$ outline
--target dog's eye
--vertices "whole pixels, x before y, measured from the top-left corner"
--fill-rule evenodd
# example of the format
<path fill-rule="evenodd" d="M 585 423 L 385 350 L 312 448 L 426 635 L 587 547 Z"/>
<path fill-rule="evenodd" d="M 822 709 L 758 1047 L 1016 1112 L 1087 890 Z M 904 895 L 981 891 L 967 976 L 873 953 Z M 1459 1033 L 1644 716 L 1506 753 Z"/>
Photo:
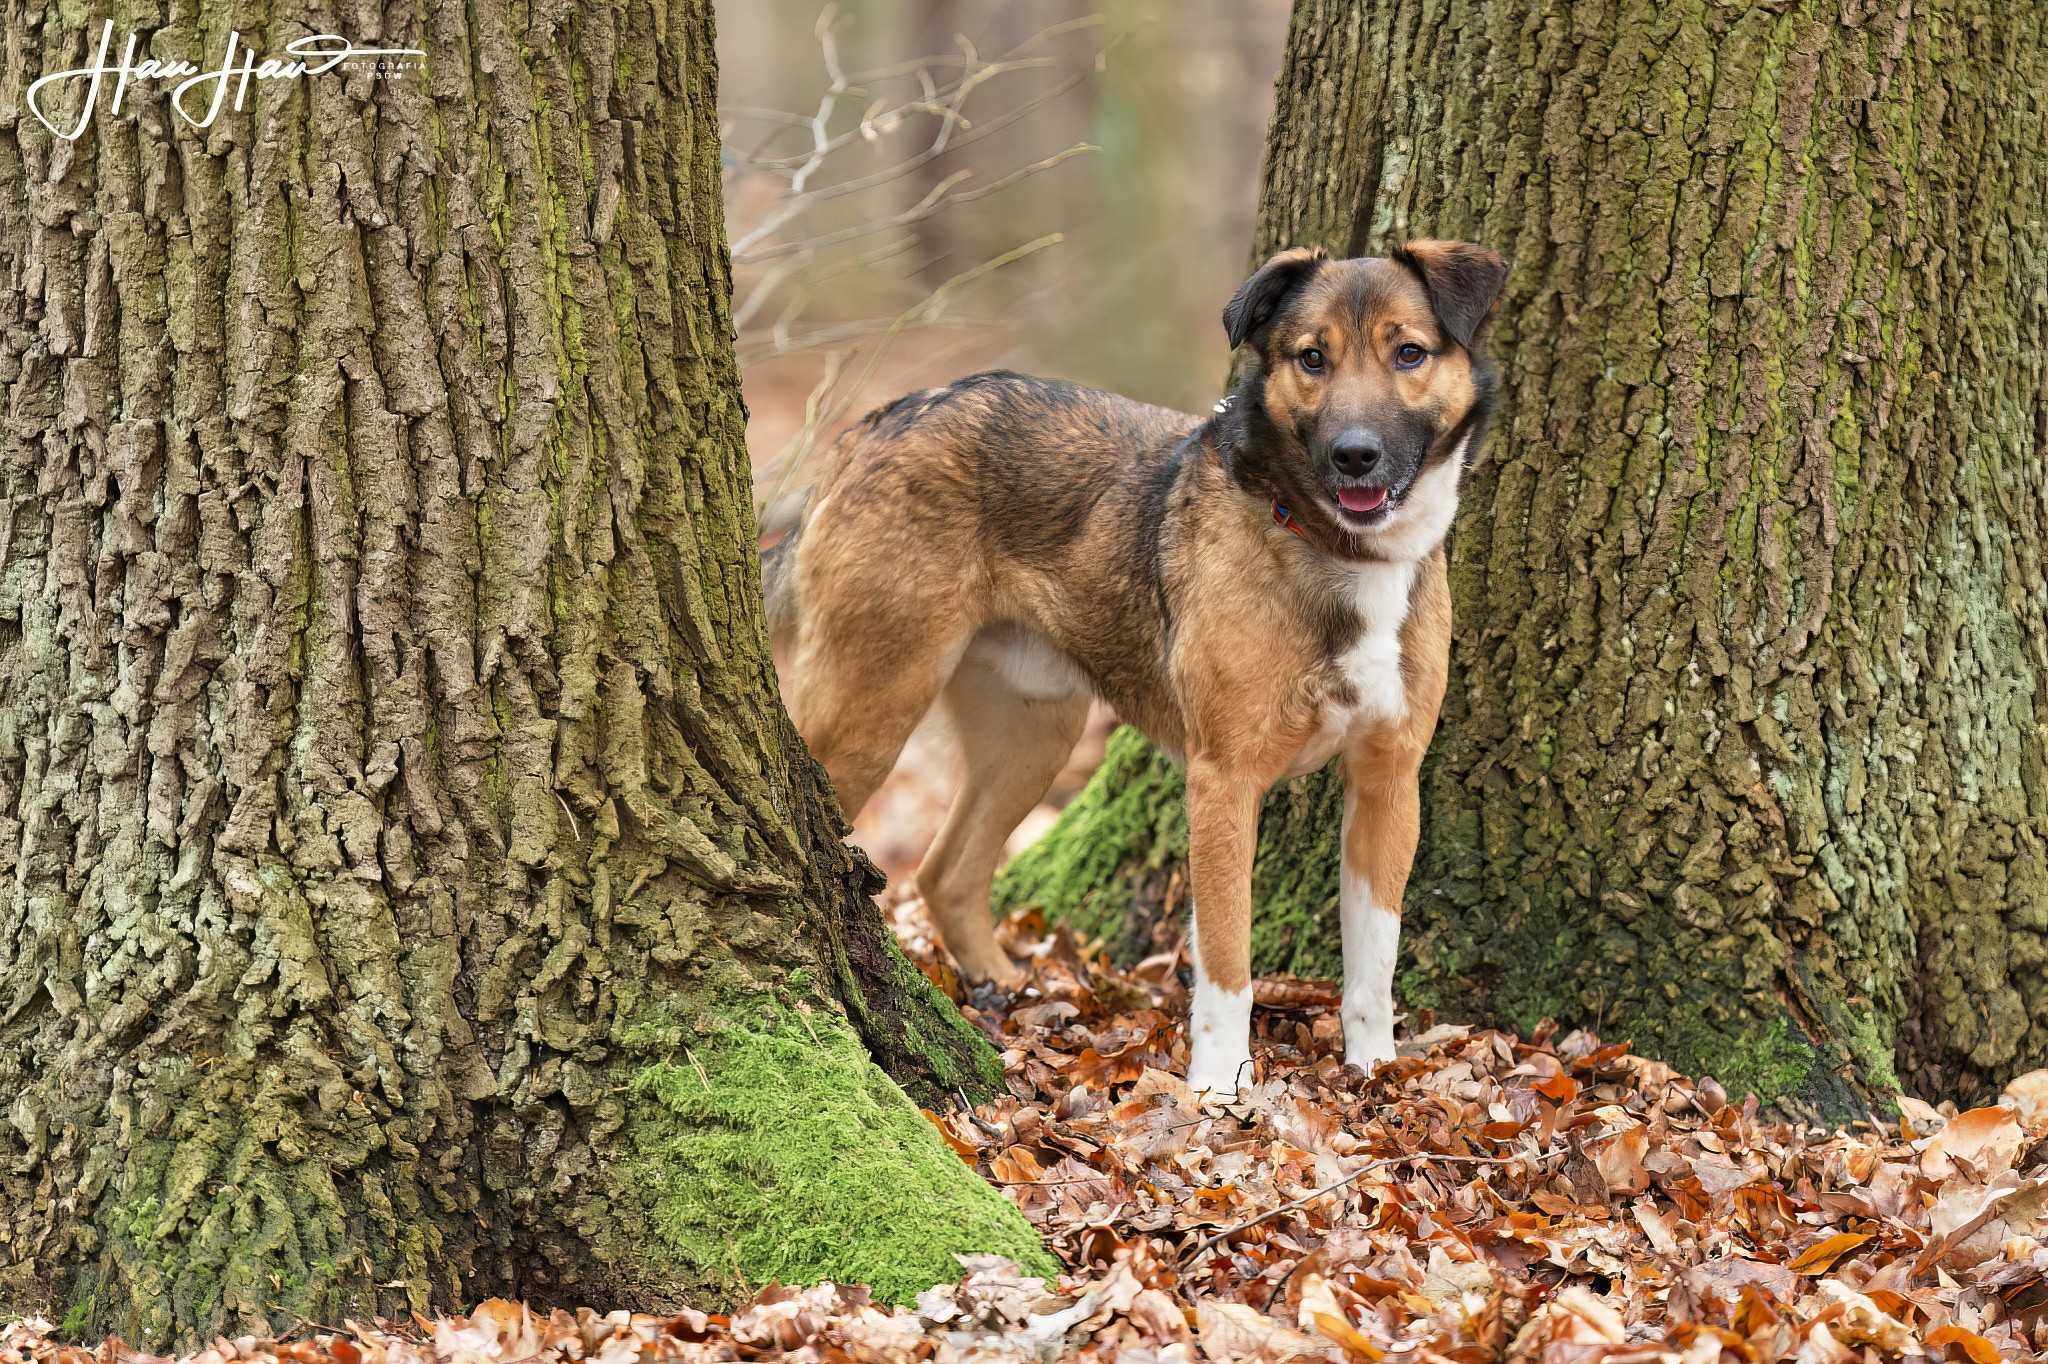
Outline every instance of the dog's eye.
<path fill-rule="evenodd" d="M 1403 343 L 1395 352 L 1396 367 L 1403 369 L 1413 369 L 1420 365 L 1428 356 L 1428 351 L 1423 347 L 1414 343 Z"/>
<path fill-rule="evenodd" d="M 1303 368 L 1312 372 L 1320 372 L 1325 366 L 1325 357 L 1320 350 L 1312 347 L 1304 350 L 1300 353 L 1298 359 Z"/>

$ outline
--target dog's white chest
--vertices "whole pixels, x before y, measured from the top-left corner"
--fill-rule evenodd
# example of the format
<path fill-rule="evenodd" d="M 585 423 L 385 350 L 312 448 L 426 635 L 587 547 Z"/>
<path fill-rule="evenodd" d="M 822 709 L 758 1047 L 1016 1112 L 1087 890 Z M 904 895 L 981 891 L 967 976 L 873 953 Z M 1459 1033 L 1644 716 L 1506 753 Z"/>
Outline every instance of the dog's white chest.
<path fill-rule="evenodd" d="M 1357 696 L 1351 710 L 1358 718 L 1379 722 L 1397 721 L 1405 717 L 1407 708 L 1406 689 L 1402 668 L 1401 636 L 1416 572 L 1414 561 L 1367 564 L 1353 572 L 1353 602 L 1364 626 L 1359 636 L 1339 660 L 1339 669 Z"/>
<path fill-rule="evenodd" d="M 1407 714 L 1406 686 L 1402 668 L 1401 635 L 1416 571 L 1413 561 L 1374 563 L 1347 570 L 1344 588 L 1361 622 L 1360 634 L 1336 660 L 1337 682 L 1322 702 L 1316 730 L 1286 774 L 1293 777 L 1318 769 L 1362 730 L 1401 721 Z"/>

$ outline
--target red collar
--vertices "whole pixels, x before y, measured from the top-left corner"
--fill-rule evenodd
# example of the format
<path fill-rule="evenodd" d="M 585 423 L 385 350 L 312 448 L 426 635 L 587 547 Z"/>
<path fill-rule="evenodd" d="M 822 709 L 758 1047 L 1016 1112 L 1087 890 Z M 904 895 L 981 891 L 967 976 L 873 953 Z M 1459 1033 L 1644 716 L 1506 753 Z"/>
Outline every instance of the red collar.
<path fill-rule="evenodd" d="M 1292 517 L 1288 510 L 1276 500 L 1271 503 L 1272 516 L 1275 523 L 1294 534 L 1305 539 L 1308 538 L 1308 532 L 1299 522 Z"/>

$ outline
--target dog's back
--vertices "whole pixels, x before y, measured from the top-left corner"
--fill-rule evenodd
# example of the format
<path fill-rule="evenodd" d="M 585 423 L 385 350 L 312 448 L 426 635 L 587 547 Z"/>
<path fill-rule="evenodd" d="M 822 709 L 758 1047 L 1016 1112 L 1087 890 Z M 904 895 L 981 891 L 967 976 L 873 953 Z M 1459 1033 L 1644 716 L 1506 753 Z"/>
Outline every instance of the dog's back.
<path fill-rule="evenodd" d="M 1150 548 L 1142 525 L 1147 497 L 1172 476 L 1171 449 L 1199 423 L 1191 416 L 1078 385 L 998 370 L 970 375 L 949 385 L 912 392 L 866 414 L 832 444 L 794 530 L 763 556 L 763 583 L 770 627 L 780 657 L 793 658 L 811 595 L 804 584 L 829 582 L 835 611 L 851 603 L 886 611 L 889 602 L 901 603 L 900 619 L 874 621 L 872 628 L 899 632 L 897 648 L 909 648 L 941 626 L 945 603 L 1014 595 L 1018 571 L 1039 582 L 1085 586 L 1099 600 L 1105 572 L 1130 582 L 1133 543 Z M 800 548 L 804 531 L 823 514 L 833 523 L 829 542 Z M 905 584 L 900 575 L 912 572 L 922 581 Z M 930 609 L 910 604 L 930 594 Z"/>

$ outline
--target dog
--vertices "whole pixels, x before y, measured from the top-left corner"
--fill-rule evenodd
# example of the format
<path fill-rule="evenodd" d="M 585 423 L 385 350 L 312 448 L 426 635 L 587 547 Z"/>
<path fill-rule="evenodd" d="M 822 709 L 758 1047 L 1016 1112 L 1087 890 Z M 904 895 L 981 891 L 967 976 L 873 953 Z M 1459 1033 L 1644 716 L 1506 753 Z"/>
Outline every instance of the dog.
<path fill-rule="evenodd" d="M 1261 797 L 1274 783 L 1339 761 L 1346 787 L 1341 844 L 1342 1021 L 1347 1060 L 1368 1071 L 1394 1055 L 1392 985 L 1403 897 L 1420 830 L 1418 773 L 1446 688 L 1451 617 L 1444 547 L 1465 462 L 1482 437 L 1496 388 L 1480 339 L 1508 276 L 1498 253 L 1470 243 L 1417 239 L 1384 258 L 1332 259 L 1315 247 L 1278 252 L 1243 283 L 1222 312 L 1230 346 L 1246 348 L 1235 387 L 1206 420 L 1070 384 L 993 370 L 905 396 L 869 414 L 836 442 L 793 535 L 768 555 L 764 578 L 790 713 L 849 813 L 857 813 L 891 770 L 908 735 L 936 701 L 951 718 L 964 754 L 964 785 L 915 877 L 946 947 L 967 977 L 1013 985 L 1020 973 L 993 938 L 988 892 L 1007 839 L 1064 766 L 1096 695 L 1186 766 L 1194 976 L 1188 1081 L 1216 1101 L 1233 1099 L 1251 1064 L 1250 882 Z"/>

